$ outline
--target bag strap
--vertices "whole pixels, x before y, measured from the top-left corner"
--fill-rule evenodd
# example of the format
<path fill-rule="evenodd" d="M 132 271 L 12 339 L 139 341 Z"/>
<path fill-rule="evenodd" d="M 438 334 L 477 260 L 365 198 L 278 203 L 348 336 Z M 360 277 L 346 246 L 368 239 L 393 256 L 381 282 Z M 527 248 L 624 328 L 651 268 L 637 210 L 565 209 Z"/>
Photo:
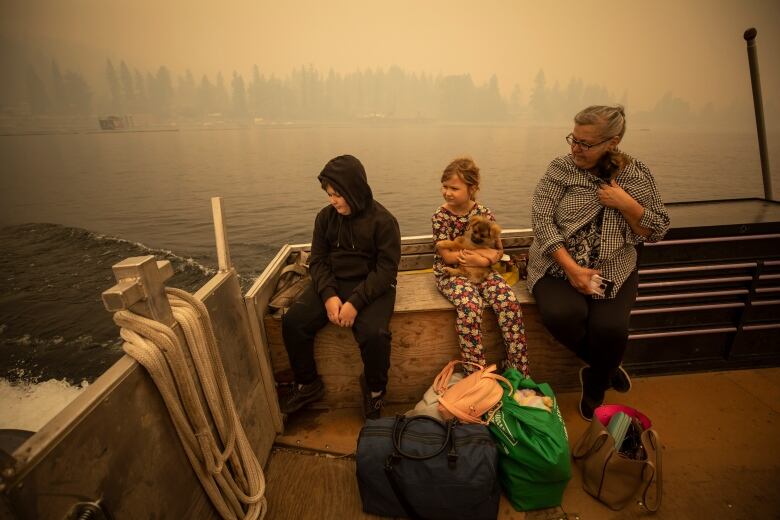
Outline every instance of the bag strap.
<path fill-rule="evenodd" d="M 642 439 L 643 445 L 647 454 L 646 467 L 649 466 L 653 470 L 642 494 L 642 498 L 645 508 L 649 511 L 654 513 L 659 509 L 662 499 L 662 456 L 660 442 L 657 432 L 653 429 L 649 428 L 642 433 Z M 647 499 L 648 493 L 653 481 L 655 481 L 656 487 L 656 499 L 653 507 L 650 506 Z"/>
<path fill-rule="evenodd" d="M 589 427 L 585 434 L 577 444 L 573 450 L 572 455 L 575 460 L 585 458 L 599 450 L 610 435 L 600 422 L 601 428 L 594 434 L 595 427 Z M 593 421 L 599 421 L 595 417 Z"/>
<path fill-rule="evenodd" d="M 463 365 L 470 365 L 481 371 L 485 371 L 486 372 L 495 370 L 496 368 L 495 364 L 484 367 L 477 363 L 459 360 L 451 360 L 434 379 L 433 387 L 437 394 L 441 394 L 447 390 L 449 381 L 453 375 L 456 365 L 460 364 Z"/>
<path fill-rule="evenodd" d="M 296 263 L 308 269 L 309 267 L 309 259 L 311 255 L 311 253 L 304 250 L 300 250 L 299 253 L 298 258 L 297 258 L 295 263 Z"/>
<path fill-rule="evenodd" d="M 486 372 L 482 374 L 482 377 L 493 379 L 497 381 L 506 383 L 510 391 L 510 395 L 514 393 L 515 389 L 511 382 L 508 379 L 501 375 L 490 372 Z"/>
<path fill-rule="evenodd" d="M 407 498 L 396 478 L 394 470 L 394 463 L 404 458 L 415 460 L 425 460 L 436 456 L 440 453 L 449 445 L 448 462 L 453 466 L 457 458 L 454 441 L 452 434 L 453 423 L 449 421 L 445 424 L 434 418 L 425 415 L 415 416 L 407 420 L 405 416 L 400 414 L 396 416 L 392 431 L 393 451 L 386 460 L 384 470 L 392 490 L 403 509 L 412 520 L 425 520 L 417 512 Z M 445 429 L 446 437 L 440 448 L 430 456 L 420 456 L 404 453 L 401 449 L 401 441 L 405 429 L 415 420 L 430 420 Z"/>
<path fill-rule="evenodd" d="M 452 422 L 448 421 L 446 424 L 428 415 L 420 415 L 414 416 L 407 420 L 404 420 L 402 415 L 396 417 L 393 429 L 393 443 L 394 453 L 400 457 L 412 460 L 426 460 L 437 456 L 450 444 L 455 445 L 452 441 Z M 406 429 L 410 424 L 418 420 L 426 420 L 434 423 L 441 427 L 445 432 L 445 438 L 441 446 L 434 452 L 428 455 L 415 455 L 403 452 L 401 445 L 403 436 Z M 403 423 L 401 426 L 399 431 L 399 423 Z"/>
<path fill-rule="evenodd" d="M 308 270 L 306 266 L 296 263 L 292 263 L 294 264 L 289 264 L 284 267 L 281 271 L 280 276 L 291 271 L 303 276 L 307 275 Z"/>

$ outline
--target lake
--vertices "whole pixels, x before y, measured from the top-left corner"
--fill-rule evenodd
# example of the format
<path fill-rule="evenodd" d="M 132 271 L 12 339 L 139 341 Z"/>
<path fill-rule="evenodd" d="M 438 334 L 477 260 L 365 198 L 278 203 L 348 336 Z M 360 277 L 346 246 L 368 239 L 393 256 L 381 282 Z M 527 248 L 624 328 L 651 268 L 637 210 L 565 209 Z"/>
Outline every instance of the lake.
<path fill-rule="evenodd" d="M 364 164 L 376 198 L 397 216 L 403 235 L 429 234 L 431 214 L 440 202 L 439 181 L 441 171 L 452 158 L 466 153 L 474 158 L 482 170 L 483 184 L 479 199 L 493 209 L 504 228 L 527 227 L 530 221 L 530 198 L 536 183 L 551 159 L 568 151 L 564 138 L 571 128 L 437 125 L 367 126 L 321 125 L 282 125 L 208 131 L 105 133 L 0 137 L 0 151 L 3 161 L 0 225 L 42 222 L 77 227 L 204 260 L 209 265 L 215 261 L 209 197 L 222 196 L 231 248 L 239 272 L 258 272 L 283 242 L 309 242 L 315 212 L 328 202 L 315 178 L 328 159 L 347 152 L 358 157 Z M 622 148 L 649 165 L 666 201 L 762 196 L 760 166 L 755 134 L 632 130 L 630 126 Z"/>

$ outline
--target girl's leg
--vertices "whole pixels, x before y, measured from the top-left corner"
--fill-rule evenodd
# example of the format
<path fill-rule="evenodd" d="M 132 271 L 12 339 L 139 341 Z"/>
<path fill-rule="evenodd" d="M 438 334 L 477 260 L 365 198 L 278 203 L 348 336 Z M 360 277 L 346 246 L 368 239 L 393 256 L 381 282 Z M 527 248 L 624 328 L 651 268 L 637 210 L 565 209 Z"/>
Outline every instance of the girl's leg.
<path fill-rule="evenodd" d="M 527 344 L 521 308 L 511 288 L 498 273 L 492 272 L 482 283 L 480 287 L 480 293 L 486 302 L 490 304 L 497 318 L 498 324 L 501 330 L 506 350 L 506 366 L 518 369 L 524 376 L 529 376 L 529 364 L 527 354 Z"/>
<path fill-rule="evenodd" d="M 437 286 L 440 292 L 455 306 L 457 314 L 456 321 L 456 332 L 458 336 L 462 359 L 485 366 L 486 362 L 483 349 L 481 329 L 483 306 L 483 300 L 478 292 L 465 277 L 461 276 L 443 277 L 437 281 Z M 467 375 L 474 370 L 468 365 L 464 365 L 464 370 Z"/>

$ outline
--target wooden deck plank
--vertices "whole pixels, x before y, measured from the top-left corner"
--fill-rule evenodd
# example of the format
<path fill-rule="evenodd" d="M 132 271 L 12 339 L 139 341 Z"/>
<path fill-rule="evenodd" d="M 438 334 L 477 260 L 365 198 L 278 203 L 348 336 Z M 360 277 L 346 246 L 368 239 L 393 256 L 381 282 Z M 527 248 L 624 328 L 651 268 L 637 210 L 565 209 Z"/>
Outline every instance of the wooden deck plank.
<path fill-rule="evenodd" d="M 284 449 L 275 449 L 266 470 L 266 496 L 268 504 L 267 520 L 310 519 L 379 519 L 383 517 L 363 514 L 355 474 L 355 459 L 338 459 L 323 454 L 296 452 Z"/>

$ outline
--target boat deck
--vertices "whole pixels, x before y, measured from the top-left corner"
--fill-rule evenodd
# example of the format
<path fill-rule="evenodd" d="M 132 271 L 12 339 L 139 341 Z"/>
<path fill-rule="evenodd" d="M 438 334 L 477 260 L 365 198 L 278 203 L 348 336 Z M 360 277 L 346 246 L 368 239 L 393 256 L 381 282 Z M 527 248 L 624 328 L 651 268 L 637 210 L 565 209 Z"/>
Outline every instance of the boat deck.
<path fill-rule="evenodd" d="M 776 488 L 780 475 L 780 368 L 768 368 L 678 375 L 634 378 L 631 393 L 623 395 L 608 391 L 606 402 L 619 402 L 636 407 L 651 418 L 663 444 L 663 502 L 656 519 L 711 519 L 780 518 L 780 498 Z M 301 411 L 288 420 L 284 434 L 278 436 L 266 469 L 268 512 L 267 518 L 285 519 L 336 518 L 341 519 L 378 518 L 363 514 L 355 476 L 354 450 L 362 421 L 359 410 L 352 408 Z M 503 497 L 498 516 L 503 519 L 558 519 L 564 510 L 570 519 L 632 519 L 649 517 L 636 503 L 616 513 L 583 492 L 578 466 L 574 465 L 572 478 L 565 493 L 562 508 L 522 513 L 514 510 Z M 577 413 L 578 392 L 558 393 L 559 405 L 567 426 L 571 446 L 579 439 L 588 425 Z M 405 411 L 405 405 L 391 405 L 383 415 Z"/>

